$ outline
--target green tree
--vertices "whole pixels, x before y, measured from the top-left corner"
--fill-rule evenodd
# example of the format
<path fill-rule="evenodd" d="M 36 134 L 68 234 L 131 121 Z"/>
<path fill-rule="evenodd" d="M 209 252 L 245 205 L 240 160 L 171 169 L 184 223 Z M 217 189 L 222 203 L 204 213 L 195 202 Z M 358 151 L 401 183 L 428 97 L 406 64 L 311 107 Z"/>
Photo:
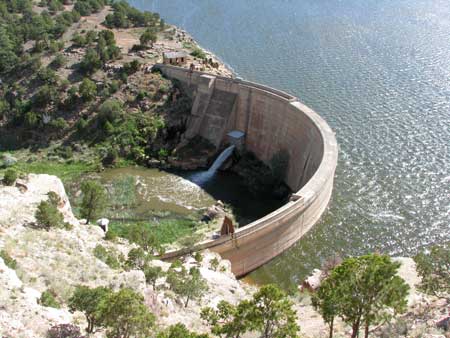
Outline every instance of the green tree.
<path fill-rule="evenodd" d="M 250 323 L 248 322 L 249 314 L 252 308 L 252 303 L 248 300 L 241 301 L 237 306 L 235 306 L 225 301 L 219 302 L 216 309 L 209 307 L 203 308 L 201 312 L 201 317 L 211 328 L 211 333 L 220 337 L 233 338 L 239 338 L 250 330 Z"/>
<path fill-rule="evenodd" d="M 193 332 L 189 331 L 184 324 L 178 323 L 176 324 L 171 326 L 165 330 L 157 334 L 156 338 L 207 338 L 210 337 L 206 334 L 200 334 Z"/>
<path fill-rule="evenodd" d="M 359 334 L 360 327 L 363 326 L 365 331 L 364 336 L 368 338 L 370 325 L 376 324 L 388 319 L 392 311 L 394 314 L 403 312 L 406 308 L 406 298 L 409 287 L 397 273 L 400 263 L 392 262 L 389 256 L 374 254 L 353 258 L 348 258 L 332 270 L 329 276 L 324 282 L 324 288 L 334 288 L 334 292 L 327 292 L 319 293 L 322 297 L 317 306 L 324 305 L 322 312 L 326 316 L 325 320 L 329 322 L 332 315 L 338 314 L 347 323 L 352 327 L 352 338 L 356 338 Z M 331 302 L 335 302 L 336 307 L 331 310 L 328 306 Z"/>
<path fill-rule="evenodd" d="M 299 327 L 296 323 L 296 313 L 292 306 L 293 305 L 284 292 L 274 285 L 265 285 L 256 293 L 255 293 L 251 302 L 250 313 L 248 313 L 247 319 L 251 328 L 261 333 L 261 338 L 283 338 L 288 337 L 293 338 L 298 336 Z"/>
<path fill-rule="evenodd" d="M 207 290 L 208 288 L 206 281 L 202 277 L 198 268 L 193 267 L 187 272 L 183 267 L 180 273 L 176 273 L 171 276 L 168 281 L 171 285 L 171 289 L 176 293 L 184 297 L 185 298 L 184 305 L 186 308 L 190 300 L 195 299 L 201 298 Z"/>
<path fill-rule="evenodd" d="M 330 278 L 326 278 L 322 283 L 315 293 L 312 294 L 312 304 L 315 309 L 320 313 L 325 323 L 329 324 L 329 338 L 333 338 L 334 322 L 335 318 L 339 315 L 339 295 L 338 290 L 335 284 L 335 280 Z"/>
<path fill-rule="evenodd" d="M 107 329 L 107 337 L 116 338 L 145 337 L 150 336 L 155 320 L 154 314 L 150 313 L 147 307 L 144 303 L 143 297 L 132 290 L 128 288 L 124 288 L 119 291 L 109 294 L 101 300 L 97 310 L 98 315 L 102 323 Z"/>
<path fill-rule="evenodd" d="M 152 253 L 155 251 L 161 251 L 161 245 L 158 239 L 154 233 L 150 229 L 144 225 L 140 223 L 135 223 L 130 225 L 127 232 L 126 236 L 128 240 L 138 245 L 147 252 Z"/>
<path fill-rule="evenodd" d="M 95 83 L 89 79 L 88 78 L 84 78 L 79 88 L 79 92 L 84 101 L 90 101 L 95 98 L 95 97 L 97 93 L 97 87 Z"/>
<path fill-rule="evenodd" d="M 146 266 L 144 270 L 145 278 L 146 278 L 146 282 L 152 285 L 154 291 L 156 288 L 156 283 L 157 279 L 163 276 L 164 274 L 161 267 L 157 266 Z"/>
<path fill-rule="evenodd" d="M 81 71 L 90 74 L 94 73 L 97 69 L 101 68 L 102 64 L 102 62 L 99 56 L 95 50 L 91 48 L 87 50 L 85 55 L 81 61 L 79 66 Z"/>
<path fill-rule="evenodd" d="M 153 45 L 157 40 L 157 36 L 155 32 L 152 29 L 148 28 L 142 33 L 142 34 L 140 37 L 140 44 L 144 46 L 146 46 L 150 44 L 153 46 Z"/>
<path fill-rule="evenodd" d="M 97 287 L 92 289 L 86 286 L 77 286 L 73 294 L 69 300 L 68 303 L 70 311 L 80 311 L 84 313 L 88 322 L 88 326 L 86 330 L 88 333 L 92 333 L 95 327 L 100 325 L 97 310 L 99 303 L 112 291 L 108 288 L 104 287 Z"/>
<path fill-rule="evenodd" d="M 105 190 L 102 185 L 94 181 L 90 180 L 82 183 L 81 185 L 81 189 L 83 197 L 81 204 L 81 216 L 86 219 L 87 224 L 95 217 L 96 217 L 102 213 L 106 206 L 106 195 Z"/>
<path fill-rule="evenodd" d="M 440 297 L 445 297 L 448 299 L 450 291 L 450 242 L 444 243 L 446 244 L 432 246 L 429 251 L 421 252 L 414 257 L 416 264 L 417 271 L 422 280 L 421 281 L 420 288 L 427 293 Z"/>
<path fill-rule="evenodd" d="M 148 258 L 146 252 L 140 247 L 138 248 L 134 248 L 130 250 L 128 254 L 128 258 L 126 262 L 126 266 L 131 269 L 133 269 L 144 270 L 147 264 L 148 260 Z"/>

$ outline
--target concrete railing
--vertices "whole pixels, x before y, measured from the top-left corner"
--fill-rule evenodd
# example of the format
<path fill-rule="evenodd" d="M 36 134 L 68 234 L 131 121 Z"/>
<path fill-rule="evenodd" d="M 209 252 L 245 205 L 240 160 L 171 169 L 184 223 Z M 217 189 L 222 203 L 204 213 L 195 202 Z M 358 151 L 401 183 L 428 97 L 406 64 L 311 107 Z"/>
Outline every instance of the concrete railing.
<path fill-rule="evenodd" d="M 298 101 L 298 99 L 284 92 L 265 86 L 238 79 L 216 77 L 214 84 L 216 89 L 237 94 L 238 99 L 227 125 L 228 130 L 242 130 L 246 135 L 245 146 L 264 162 L 269 163 L 272 157 L 281 150 L 288 152 L 290 158 L 285 182 L 294 192 L 290 202 L 266 216 L 238 229 L 233 236 L 223 236 L 219 239 L 202 241 L 195 246 L 194 250 L 209 249 L 218 253 L 225 259 L 230 259 L 232 266 L 232 270 L 236 276 L 245 275 L 282 253 L 302 237 L 319 219 L 326 208 L 331 197 L 338 154 L 338 148 L 334 133 L 324 120 L 315 112 Z M 157 65 L 163 74 L 169 78 L 176 79 L 196 93 L 196 87 L 201 81 L 200 77 L 207 73 L 191 72 L 187 69 L 165 65 Z M 166 252 L 163 258 L 171 259 L 186 254 L 187 249 Z"/>

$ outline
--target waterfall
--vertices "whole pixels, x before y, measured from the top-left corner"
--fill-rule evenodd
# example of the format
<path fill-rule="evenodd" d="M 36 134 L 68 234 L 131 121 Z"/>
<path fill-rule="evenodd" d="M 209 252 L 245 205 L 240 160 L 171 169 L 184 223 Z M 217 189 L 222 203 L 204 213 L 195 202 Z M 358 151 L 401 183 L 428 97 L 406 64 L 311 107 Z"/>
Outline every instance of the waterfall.
<path fill-rule="evenodd" d="M 222 165 L 232 154 L 236 146 L 232 145 L 228 147 L 216 158 L 216 159 L 209 169 L 208 168 L 208 172 L 210 172 L 215 173 Z"/>
<path fill-rule="evenodd" d="M 210 179 L 213 177 L 216 172 L 223 164 L 232 154 L 236 146 L 232 145 L 223 150 L 222 152 L 216 159 L 214 162 L 207 171 L 200 172 L 195 174 L 190 177 L 190 180 L 200 186 L 204 184 Z"/>

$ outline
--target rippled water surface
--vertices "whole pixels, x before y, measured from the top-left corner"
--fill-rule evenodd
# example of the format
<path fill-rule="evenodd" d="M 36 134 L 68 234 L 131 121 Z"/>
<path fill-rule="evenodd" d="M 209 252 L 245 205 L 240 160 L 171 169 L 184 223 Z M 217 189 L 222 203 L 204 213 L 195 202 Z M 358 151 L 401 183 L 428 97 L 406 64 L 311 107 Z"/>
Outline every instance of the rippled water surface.
<path fill-rule="evenodd" d="M 251 275 L 258 282 L 275 281 L 287 287 L 292 286 L 326 258 L 336 253 L 355 254 L 376 250 L 395 255 L 413 254 L 418 248 L 431 243 L 442 242 L 450 236 L 450 2 L 441 0 L 228 0 L 130 0 L 138 8 L 157 11 L 169 22 L 185 28 L 206 48 L 214 52 L 233 68 L 241 77 L 285 90 L 295 95 L 322 115 L 336 132 L 340 150 L 333 200 L 321 222 L 295 247 Z"/>

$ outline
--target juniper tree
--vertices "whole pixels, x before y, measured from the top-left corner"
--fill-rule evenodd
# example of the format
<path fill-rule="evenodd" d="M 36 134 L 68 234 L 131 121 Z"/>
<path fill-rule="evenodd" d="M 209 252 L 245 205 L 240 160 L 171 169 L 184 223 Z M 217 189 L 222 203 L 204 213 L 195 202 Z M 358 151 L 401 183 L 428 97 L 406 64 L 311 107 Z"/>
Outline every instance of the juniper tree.
<path fill-rule="evenodd" d="M 414 257 L 414 261 L 416 262 L 417 271 L 422 280 L 420 286 L 421 289 L 427 293 L 440 297 L 449 297 L 450 289 L 450 242 L 444 243 L 446 244 L 432 246 L 429 251 L 421 252 Z"/>
<path fill-rule="evenodd" d="M 108 295 L 112 291 L 108 288 L 104 287 L 98 287 L 92 289 L 86 286 L 77 286 L 73 294 L 69 300 L 69 307 L 71 311 L 80 311 L 84 313 L 88 322 L 88 326 L 86 330 L 88 333 L 92 333 L 95 327 L 99 325 L 100 319 L 97 310 L 99 304 L 102 299 Z"/>
<path fill-rule="evenodd" d="M 86 181 L 81 184 L 81 190 L 83 195 L 80 212 L 82 217 L 87 219 L 86 220 L 87 225 L 93 218 L 98 216 L 103 211 L 106 206 L 106 194 L 104 188 L 98 183 L 94 181 Z"/>
<path fill-rule="evenodd" d="M 368 338 L 370 326 L 388 319 L 391 313 L 402 313 L 406 308 L 406 298 L 409 287 L 397 273 L 400 264 L 392 261 L 389 256 L 374 254 L 353 258 L 348 258 L 332 270 L 329 276 L 319 288 L 314 303 L 326 322 L 331 326 L 336 314 L 352 327 L 352 338 L 357 338 L 360 328 L 364 326 L 364 337 Z"/>

